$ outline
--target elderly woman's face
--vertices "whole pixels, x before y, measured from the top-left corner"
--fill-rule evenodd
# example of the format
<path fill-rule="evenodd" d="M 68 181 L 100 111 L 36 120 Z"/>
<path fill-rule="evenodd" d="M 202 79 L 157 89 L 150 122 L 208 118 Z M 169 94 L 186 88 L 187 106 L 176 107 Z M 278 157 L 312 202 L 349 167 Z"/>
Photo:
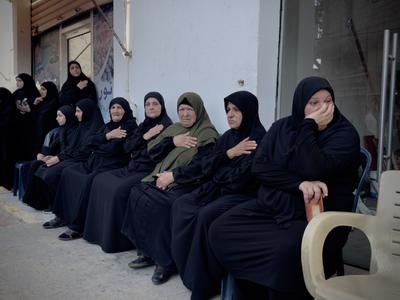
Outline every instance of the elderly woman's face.
<path fill-rule="evenodd" d="M 239 129 L 241 125 L 243 118 L 243 116 L 241 112 L 238 107 L 230 102 L 229 102 L 227 106 L 226 111 L 228 123 L 231 129 Z"/>
<path fill-rule="evenodd" d="M 191 106 L 185 104 L 181 104 L 178 108 L 178 114 L 180 122 L 181 123 L 183 127 L 188 128 L 192 127 L 196 121 L 196 114 L 194 110 Z"/>
<path fill-rule="evenodd" d="M 145 115 L 150 118 L 153 119 L 154 119 L 160 116 L 162 107 L 157 99 L 153 97 L 149 97 L 151 98 L 146 99 L 145 104 Z"/>
<path fill-rule="evenodd" d="M 113 104 L 110 109 L 110 112 L 111 118 L 113 122 L 117 122 L 121 121 L 125 112 L 125 111 L 121 105 L 119 104 Z"/>
<path fill-rule="evenodd" d="M 304 112 L 305 117 L 306 117 L 312 113 L 320 109 L 324 103 L 329 104 L 333 103 L 332 95 L 326 90 L 321 90 L 312 95 L 305 107 Z"/>

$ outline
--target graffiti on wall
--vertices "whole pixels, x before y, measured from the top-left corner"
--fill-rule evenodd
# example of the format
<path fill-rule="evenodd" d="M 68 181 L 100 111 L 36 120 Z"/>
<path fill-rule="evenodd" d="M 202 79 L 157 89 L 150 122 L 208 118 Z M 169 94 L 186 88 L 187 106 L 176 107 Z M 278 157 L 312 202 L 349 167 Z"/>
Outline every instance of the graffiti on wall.
<path fill-rule="evenodd" d="M 41 35 L 41 36 L 34 41 L 34 76 L 35 80 L 41 83 L 45 81 L 53 81 L 60 89 L 59 66 L 60 68 L 59 49 L 59 32 L 58 28 Z"/>
<path fill-rule="evenodd" d="M 100 13 L 95 11 L 93 18 L 93 59 L 94 81 L 96 85 L 98 94 L 99 106 L 105 120 L 105 121 L 109 121 L 108 106 L 113 96 L 113 70 L 114 72 L 113 63 L 113 35 L 107 24 Z M 112 4 L 101 7 L 111 25 L 113 21 L 113 9 Z"/>

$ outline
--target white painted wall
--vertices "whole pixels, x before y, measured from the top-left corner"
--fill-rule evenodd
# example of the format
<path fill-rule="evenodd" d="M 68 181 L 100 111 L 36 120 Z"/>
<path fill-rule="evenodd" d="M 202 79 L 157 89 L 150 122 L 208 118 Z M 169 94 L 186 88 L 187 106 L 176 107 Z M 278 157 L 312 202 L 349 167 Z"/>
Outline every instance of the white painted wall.
<path fill-rule="evenodd" d="M 13 20 L 13 13 L 12 4 L 8 1 L 4 0 L 0 0 L 0 35 L 1 39 L 0 48 L 0 86 L 8 88 L 12 91 L 16 88 L 15 84 L 14 73 L 14 47 L 13 32 L 12 28 Z"/>
<path fill-rule="evenodd" d="M 246 89 L 259 96 L 262 119 L 267 128 L 274 119 L 279 27 L 279 0 L 268 1 L 258 0 L 241 1 L 237 0 L 162 0 L 132 0 L 131 15 L 131 37 L 133 53 L 133 59 L 128 60 L 122 56 L 119 46 L 115 43 L 114 79 L 114 96 L 125 95 L 138 104 L 138 118 L 143 121 L 143 98 L 146 93 L 153 90 L 159 91 L 165 98 L 169 115 L 176 121 L 176 100 L 182 92 L 191 91 L 198 92 L 205 102 L 208 113 L 219 131 L 223 132 L 228 128 L 223 105 L 223 98 L 234 91 Z M 125 17 L 123 1 L 114 1 L 114 27 L 123 38 L 125 31 L 120 21 Z M 238 80 L 244 80 L 244 86 L 239 85 Z M 126 78 L 130 79 L 127 87 Z"/>

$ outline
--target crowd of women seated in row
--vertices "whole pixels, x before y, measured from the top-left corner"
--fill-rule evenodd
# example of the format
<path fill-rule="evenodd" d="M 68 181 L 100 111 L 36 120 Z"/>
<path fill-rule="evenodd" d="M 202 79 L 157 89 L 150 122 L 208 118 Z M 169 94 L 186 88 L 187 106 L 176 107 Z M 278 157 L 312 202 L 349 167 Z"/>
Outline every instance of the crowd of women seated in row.
<path fill-rule="evenodd" d="M 334 104 L 334 92 L 327 80 L 317 77 L 310 77 L 301 81 L 294 92 L 292 115 L 276 121 L 267 132 L 259 120 L 258 99 L 248 91 L 240 91 L 229 95 L 220 101 L 225 110 L 230 129 L 220 136 L 209 118 L 201 97 L 197 93 L 188 92 L 181 95 L 177 102 L 178 122 L 173 124 L 168 116 L 162 95 L 152 91 L 144 97 L 145 120 L 137 126 L 127 100 L 117 97 L 109 105 L 110 120 L 106 125 L 99 120 L 95 101 L 83 99 L 76 102 L 75 109 L 66 104 L 57 110 L 57 120 L 61 128 L 56 153 L 41 156 L 23 201 L 38 209 L 51 209 L 56 217 L 42 225 L 47 229 L 67 226 L 67 230 L 58 238 L 67 241 L 83 237 L 88 242 L 99 245 L 105 252 L 112 253 L 136 249 L 138 256 L 128 266 L 138 269 L 155 265 L 152 280 L 154 284 L 164 284 L 175 272 L 180 275 L 185 286 L 192 291 L 192 299 L 208 299 L 219 293 L 222 278 L 229 272 L 236 280 L 235 296 L 239 299 L 309 299 L 302 277 L 300 254 L 301 240 L 307 223 L 304 204 L 324 200 L 325 210 L 351 211 L 352 193 L 357 182 L 359 159 L 359 138 L 355 129 Z M 331 233 L 324 248 L 324 260 L 326 277 L 334 274 L 340 262 L 340 252 L 347 238 L 348 229 L 338 228 Z"/>

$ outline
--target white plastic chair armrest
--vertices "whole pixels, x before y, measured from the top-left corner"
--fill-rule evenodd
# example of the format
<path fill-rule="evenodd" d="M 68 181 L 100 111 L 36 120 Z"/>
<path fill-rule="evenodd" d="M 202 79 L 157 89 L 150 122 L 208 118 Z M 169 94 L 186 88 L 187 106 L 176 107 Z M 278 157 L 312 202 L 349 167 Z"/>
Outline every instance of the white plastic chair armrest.
<path fill-rule="evenodd" d="M 355 227 L 365 232 L 368 237 L 369 227 L 372 225 L 374 216 L 368 216 L 359 214 L 344 212 L 324 212 L 312 219 L 306 228 L 303 236 L 301 253 L 303 273 L 306 286 L 311 295 L 315 297 L 316 295 L 316 289 L 319 284 L 326 280 L 323 267 L 322 253 L 324 242 L 327 236 L 332 229 L 338 226 L 348 226 Z"/>

